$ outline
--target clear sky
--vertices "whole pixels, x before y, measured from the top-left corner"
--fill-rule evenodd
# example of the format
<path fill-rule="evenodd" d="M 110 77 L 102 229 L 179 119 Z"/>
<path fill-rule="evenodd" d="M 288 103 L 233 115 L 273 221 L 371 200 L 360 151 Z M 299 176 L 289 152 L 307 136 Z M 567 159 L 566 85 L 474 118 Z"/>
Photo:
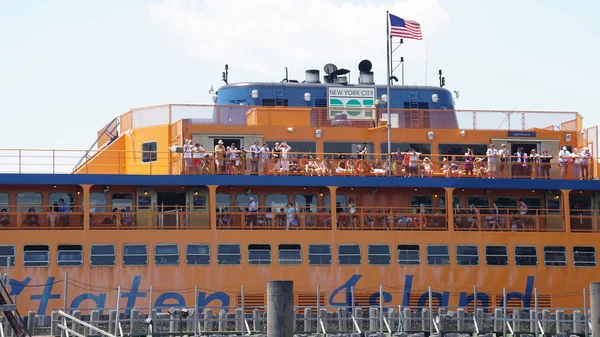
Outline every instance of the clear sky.
<path fill-rule="evenodd" d="M 329 62 L 355 71 L 358 61 L 367 58 L 373 61 L 376 81 L 383 83 L 385 68 L 385 11 L 421 22 L 425 41 L 408 41 L 402 48 L 406 61 L 406 81 L 411 84 L 437 84 L 437 69 L 443 69 L 448 89 L 460 91 L 459 109 L 556 110 L 581 112 L 586 126 L 600 124 L 594 90 L 600 80 L 599 53 L 600 25 L 596 16 L 600 11 L 600 0 L 406 0 L 402 1 L 328 0 L 166 0 L 162 1 L 122 0 L 83 1 L 78 0 L 22 1 L 0 0 L 0 101 L 4 125 L 0 139 L 0 148 L 32 148 L 87 149 L 96 138 L 96 132 L 113 118 L 131 108 L 166 103 L 212 103 L 207 89 L 221 86 L 220 76 L 224 63 L 230 64 L 230 81 L 282 80 L 285 66 L 290 68 L 290 77 L 302 80 L 306 69 L 320 69 Z"/>

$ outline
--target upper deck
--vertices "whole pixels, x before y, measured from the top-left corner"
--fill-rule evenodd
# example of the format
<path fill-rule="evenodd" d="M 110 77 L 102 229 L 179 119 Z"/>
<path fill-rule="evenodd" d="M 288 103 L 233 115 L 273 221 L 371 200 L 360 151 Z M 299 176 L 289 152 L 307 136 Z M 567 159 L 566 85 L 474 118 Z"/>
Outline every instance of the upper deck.
<path fill-rule="evenodd" d="M 0 171 L 6 173 L 52 173 L 158 175 L 244 175 L 290 175 L 316 177 L 407 176 L 441 178 L 469 177 L 463 158 L 467 148 L 471 148 L 475 159 L 482 158 L 482 163 L 475 160 L 473 177 L 516 178 L 597 179 L 597 127 L 584 129 L 581 116 L 574 112 L 396 109 L 392 109 L 391 152 L 406 152 L 411 147 L 421 154 L 411 161 L 403 161 L 403 155 L 393 155 L 392 170 L 388 173 L 388 145 L 386 119 L 387 108 L 372 108 L 372 120 L 352 120 L 337 124 L 331 117 L 333 111 L 341 108 L 295 107 L 177 105 L 162 105 L 135 109 L 116 118 L 99 131 L 97 142 L 88 151 L 36 150 L 1 150 Z M 286 141 L 291 148 L 288 158 L 289 171 L 281 172 L 282 159 L 269 155 L 256 157 L 246 152 L 240 153 L 240 159 L 226 160 L 220 167 L 216 165 L 215 146 L 220 139 L 228 146 L 233 144 L 248 151 L 253 143 L 267 144 L 271 151 L 276 142 Z M 561 146 L 566 146 L 570 153 L 588 147 L 594 157 L 589 159 L 587 165 L 583 165 L 574 158 L 572 165 L 566 165 L 567 170 L 561 170 L 558 156 Z M 505 163 L 487 164 L 486 152 L 489 144 L 494 144 L 498 150 L 505 144 L 509 154 Z M 433 113 L 455 116 L 459 128 L 436 128 L 430 122 Z M 184 142 L 188 138 L 205 149 L 197 160 L 185 161 Z M 529 163 L 521 166 L 514 154 L 521 146 L 529 156 Z M 541 158 L 532 159 L 532 150 L 542 155 L 547 150 L 551 162 L 542 165 Z M 357 145 L 369 148 L 364 160 L 355 160 Z M 444 157 L 451 163 L 454 156 L 459 170 L 444 170 Z M 350 116 L 355 109 L 343 108 L 344 114 Z M 495 166 L 493 175 L 487 172 Z M 415 164 L 418 169 L 408 172 Z M 344 155 L 346 160 L 340 160 L 340 155 Z M 363 115 L 366 109 L 358 109 Z"/>

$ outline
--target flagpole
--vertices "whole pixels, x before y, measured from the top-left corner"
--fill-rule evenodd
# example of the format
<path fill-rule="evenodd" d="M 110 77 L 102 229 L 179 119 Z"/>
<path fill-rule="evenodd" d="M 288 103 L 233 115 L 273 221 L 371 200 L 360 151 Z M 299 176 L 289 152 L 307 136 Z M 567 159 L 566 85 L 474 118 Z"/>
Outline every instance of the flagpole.
<path fill-rule="evenodd" d="M 388 173 L 391 177 L 392 173 L 392 168 L 391 145 L 391 98 L 390 94 L 391 90 L 391 48 L 391 38 L 389 24 L 389 11 L 386 11 L 386 23 L 387 55 L 387 112 L 387 139 L 388 169 Z"/>

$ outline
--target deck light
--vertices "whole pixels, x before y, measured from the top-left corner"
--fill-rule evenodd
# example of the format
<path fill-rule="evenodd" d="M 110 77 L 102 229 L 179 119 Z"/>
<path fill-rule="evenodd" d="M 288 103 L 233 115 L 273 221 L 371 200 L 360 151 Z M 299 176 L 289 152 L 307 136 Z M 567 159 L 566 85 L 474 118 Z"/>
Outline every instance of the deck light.
<path fill-rule="evenodd" d="M 53 188 L 57 188 L 57 185 L 53 185 Z"/>
<path fill-rule="evenodd" d="M 315 129 L 315 138 L 320 139 L 321 139 L 323 135 L 323 131 L 321 129 L 317 129 L 316 131 Z"/>
<path fill-rule="evenodd" d="M 427 135 L 427 139 L 430 141 L 432 141 L 434 138 L 434 133 L 433 131 L 429 131 Z"/>
<path fill-rule="evenodd" d="M 464 130 L 461 130 L 460 132 L 460 136 L 463 137 L 465 137 L 466 133 Z"/>
<path fill-rule="evenodd" d="M 304 100 L 307 102 L 311 101 L 311 94 L 307 92 L 307 93 L 304 94 Z"/>
<path fill-rule="evenodd" d="M 288 127 L 287 130 L 289 133 L 293 133 L 295 130 L 295 128 L 293 127 Z"/>
<path fill-rule="evenodd" d="M 254 89 L 253 91 L 252 89 L 251 96 L 253 99 L 257 99 L 259 96 L 258 90 Z"/>
<path fill-rule="evenodd" d="M 570 134 L 566 134 L 565 137 L 565 141 L 566 143 L 570 143 L 572 139 L 572 135 Z"/>
<path fill-rule="evenodd" d="M 432 100 L 432 102 L 437 103 L 439 100 L 439 98 L 437 94 L 432 94 L 431 98 Z"/>

